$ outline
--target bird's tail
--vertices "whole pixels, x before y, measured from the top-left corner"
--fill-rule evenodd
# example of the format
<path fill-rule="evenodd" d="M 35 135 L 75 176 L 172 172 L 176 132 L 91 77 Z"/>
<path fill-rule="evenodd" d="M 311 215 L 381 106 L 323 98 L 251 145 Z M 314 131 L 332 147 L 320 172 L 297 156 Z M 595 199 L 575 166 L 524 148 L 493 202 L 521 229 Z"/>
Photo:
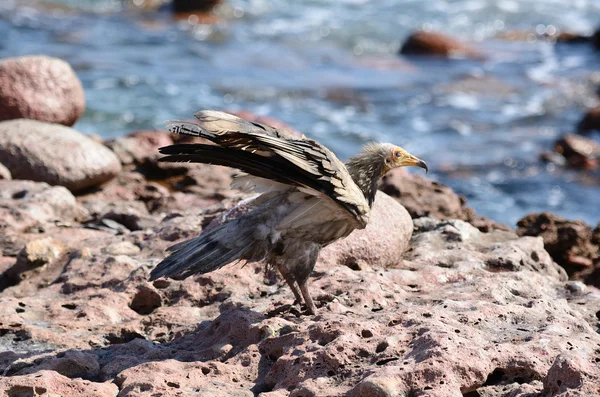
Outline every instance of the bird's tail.
<path fill-rule="evenodd" d="M 176 279 L 184 279 L 195 274 L 204 274 L 220 268 L 233 261 L 243 259 L 252 247 L 253 237 L 252 228 L 238 226 L 239 220 L 234 220 L 221 225 L 210 231 L 192 239 L 174 245 L 168 248 L 171 254 L 157 265 L 152 271 L 150 277 L 151 281 L 161 277 L 170 277 Z"/>

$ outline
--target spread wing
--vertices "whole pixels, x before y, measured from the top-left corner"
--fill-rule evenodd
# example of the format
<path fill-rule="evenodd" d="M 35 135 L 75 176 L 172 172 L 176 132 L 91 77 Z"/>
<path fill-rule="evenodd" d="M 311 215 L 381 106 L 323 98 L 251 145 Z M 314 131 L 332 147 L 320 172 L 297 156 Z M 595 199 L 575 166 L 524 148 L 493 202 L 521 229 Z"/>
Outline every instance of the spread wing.
<path fill-rule="evenodd" d="M 366 226 L 369 210 L 369 205 L 362 192 L 354 182 L 343 163 L 327 148 L 315 141 L 303 138 L 297 138 L 286 132 L 260 123 L 250 122 L 227 113 L 207 110 L 195 114 L 198 122 L 175 121 L 168 124 L 169 131 L 208 139 L 217 145 L 193 144 L 184 144 L 168 146 L 160 149 L 160 153 L 168 155 L 160 161 L 201 162 L 221 165 L 237 168 L 249 174 L 295 187 L 304 192 L 333 202 L 342 209 L 362 227 Z"/>

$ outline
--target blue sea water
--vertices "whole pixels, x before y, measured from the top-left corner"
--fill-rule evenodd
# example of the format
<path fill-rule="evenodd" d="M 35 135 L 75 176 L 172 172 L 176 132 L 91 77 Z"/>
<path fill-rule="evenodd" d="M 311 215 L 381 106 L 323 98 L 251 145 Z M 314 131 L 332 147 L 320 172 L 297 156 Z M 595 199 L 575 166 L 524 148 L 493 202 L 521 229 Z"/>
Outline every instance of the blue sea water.
<path fill-rule="evenodd" d="M 1 0 L 0 5 L 0 57 L 44 54 L 68 60 L 84 84 L 87 103 L 86 112 L 74 127 L 80 131 L 109 138 L 140 129 L 161 128 L 165 120 L 187 117 L 201 108 L 243 110 L 278 118 L 331 148 L 343 159 L 355 153 L 368 140 L 396 142 L 428 162 L 432 176 L 465 195 L 478 213 L 511 225 L 530 212 L 550 211 L 566 217 L 582 219 L 593 225 L 600 221 L 600 174 L 596 171 L 575 171 L 541 162 L 538 154 L 551 149 L 554 141 L 564 133 L 573 131 L 586 108 L 598 104 L 596 89 L 600 81 L 600 53 L 587 44 L 555 45 L 528 32 L 542 34 L 562 30 L 590 33 L 600 24 L 600 2 L 596 0 L 474 0 L 390 1 L 343 0 L 339 1 L 227 0 L 215 11 L 219 19 L 209 25 L 194 17 L 175 19 L 167 8 L 157 11 L 137 12 L 118 0 L 63 0 L 47 1 Z M 405 36 L 417 29 L 440 31 L 463 39 L 486 55 L 486 60 L 412 59 L 396 55 Z M 526 32 L 522 40 L 502 39 L 509 32 Z"/>

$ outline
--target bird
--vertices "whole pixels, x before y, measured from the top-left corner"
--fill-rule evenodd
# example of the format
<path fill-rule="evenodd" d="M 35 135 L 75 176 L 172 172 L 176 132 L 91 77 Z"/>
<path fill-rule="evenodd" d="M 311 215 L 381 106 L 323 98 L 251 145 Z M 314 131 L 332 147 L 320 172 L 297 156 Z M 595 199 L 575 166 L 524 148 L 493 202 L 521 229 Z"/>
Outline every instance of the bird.
<path fill-rule="evenodd" d="M 151 271 L 150 281 L 164 276 L 180 280 L 196 274 L 206 274 L 231 263 L 263 261 L 268 267 L 275 267 L 289 286 L 298 305 L 304 300 L 307 315 L 316 315 L 317 308 L 309 292 L 308 279 L 316 264 L 319 252 L 322 248 L 349 235 L 353 230 L 366 228 L 381 176 L 394 168 L 406 166 L 418 166 L 428 171 L 427 164 L 400 147 L 389 143 L 368 143 L 361 152 L 345 162 L 340 161 L 332 151 L 314 140 L 260 123 L 249 121 L 225 112 L 213 110 L 203 110 L 194 114 L 196 120 L 176 120 L 167 123 L 167 129 L 173 133 L 205 138 L 207 143 L 175 144 L 158 149 L 164 156 L 158 161 L 202 163 L 231 167 L 241 172 L 233 178 L 232 187 L 256 194 L 246 205 L 249 209 L 244 214 L 205 231 L 201 231 L 198 236 L 166 248 L 170 254 Z"/>

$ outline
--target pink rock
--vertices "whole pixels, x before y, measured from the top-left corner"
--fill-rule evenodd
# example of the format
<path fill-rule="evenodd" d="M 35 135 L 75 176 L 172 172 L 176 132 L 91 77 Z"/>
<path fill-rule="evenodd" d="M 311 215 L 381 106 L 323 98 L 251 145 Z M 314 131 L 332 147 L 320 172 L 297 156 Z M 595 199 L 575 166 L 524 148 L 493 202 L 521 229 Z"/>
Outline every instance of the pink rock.
<path fill-rule="evenodd" d="M 95 355 L 88 353 L 75 350 L 70 350 L 56 354 L 56 357 L 51 356 L 37 359 L 35 365 L 30 364 L 23 369 L 11 375 L 23 375 L 31 373 L 35 373 L 42 370 L 49 370 L 54 371 L 69 378 L 81 378 L 90 380 L 98 377 L 100 367 Z M 21 366 L 27 361 L 21 361 Z"/>
<path fill-rule="evenodd" d="M 36 224 L 59 221 L 65 222 L 82 221 L 89 217 L 89 213 L 81 206 L 77 202 L 74 196 L 66 188 L 59 186 L 52 187 L 45 183 L 17 180 L 0 180 L 0 225 L 9 228 L 9 231 L 21 231 L 32 227 Z"/>
<path fill-rule="evenodd" d="M 85 98 L 81 83 L 69 64 L 62 60 L 45 56 L 25 56 L 27 57 L 9 58 L 0 61 L 0 114 L 0 120 L 7 120 L 24 118 L 72 126 L 85 110 Z"/>
<path fill-rule="evenodd" d="M 362 230 L 356 230 L 348 237 L 334 243 L 322 250 L 319 256 L 319 262 L 327 266 L 339 264 L 354 268 L 360 268 L 364 266 L 381 267 L 383 268 L 398 265 L 404 252 L 407 248 L 413 231 L 413 223 L 411 217 L 403 206 L 383 192 L 378 192 L 371 212 L 369 224 Z"/>
<path fill-rule="evenodd" d="M 582 352 L 578 350 L 577 342 L 568 344 L 568 350 L 557 356 L 543 381 L 544 387 L 543 391 L 551 395 L 567 395 L 576 390 L 579 395 L 594 395 L 598 393 L 600 382 L 600 375 L 598 371 L 598 351 L 593 358 L 589 351 Z"/>
<path fill-rule="evenodd" d="M 50 124 L 32 120 L 20 119 L 0 122 L 0 157 L 3 163 L 11 172 L 13 178 L 46 182 L 52 185 L 59 185 L 64 186 L 73 191 L 79 190 L 108 181 L 121 171 L 121 166 L 119 161 L 112 151 L 71 128 L 55 124 Z"/>
<path fill-rule="evenodd" d="M 47 236 L 46 238 L 33 240 L 27 243 L 18 255 L 16 263 L 2 274 L 1 278 L 11 285 L 17 284 L 26 279 L 36 278 L 41 272 L 48 276 L 52 279 L 58 276 L 62 267 L 59 262 L 64 255 L 65 248 L 63 244 Z"/>
<path fill-rule="evenodd" d="M 97 397 L 114 397 L 119 391 L 117 386 L 110 382 L 98 383 L 80 379 L 71 379 L 60 374 L 54 371 L 43 370 L 33 374 L 0 378 L 0 390 L 7 392 L 7 395 L 29 395 L 33 396 L 38 395 L 58 395 L 62 397 L 78 397 L 82 396 Z"/>

